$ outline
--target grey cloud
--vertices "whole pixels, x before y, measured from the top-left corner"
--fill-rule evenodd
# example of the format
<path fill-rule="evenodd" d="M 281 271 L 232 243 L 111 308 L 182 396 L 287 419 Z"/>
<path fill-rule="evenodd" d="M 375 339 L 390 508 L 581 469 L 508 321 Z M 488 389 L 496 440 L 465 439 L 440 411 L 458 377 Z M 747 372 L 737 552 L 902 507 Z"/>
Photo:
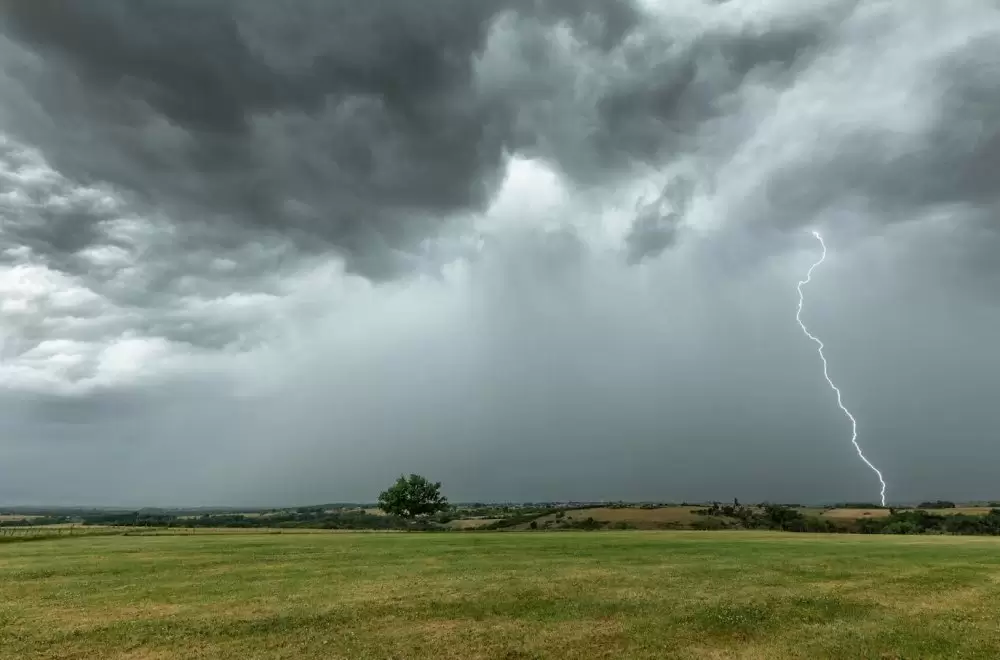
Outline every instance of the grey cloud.
<path fill-rule="evenodd" d="M 32 295 L 30 304 L 5 313 L 4 323 L 11 332 L 4 350 L 7 355 L 24 353 L 47 339 L 56 338 L 95 343 L 131 332 L 200 348 L 247 347 L 262 341 L 267 323 L 266 310 L 225 310 L 226 302 L 245 295 L 261 299 L 281 294 L 276 281 L 300 266 L 288 260 L 295 252 L 284 242 L 261 236 L 251 243 L 215 225 L 194 225 L 179 233 L 168 223 L 138 216 L 138 208 L 106 186 L 82 187 L 45 166 L 39 156 L 8 140 L 0 153 L 0 215 L 5 243 L 13 247 L 0 253 L 0 265 L 48 271 L 46 289 Z M 78 373 L 87 373 L 87 367 L 79 364 Z"/>
<path fill-rule="evenodd" d="M 736 145 L 705 139 L 701 127 L 739 110 L 739 90 L 749 76 L 779 86 L 788 84 L 832 38 L 855 2 L 828 3 L 814 13 L 756 28 L 684 21 L 654 22 L 632 2 L 532 2 L 528 0 L 405 2 L 354 3 L 305 1 L 281 9 L 264 2 L 108 2 L 67 6 L 47 0 L 4 5 L 7 59 L 21 63 L 6 69 L 4 127 L 42 150 L 54 168 L 81 183 L 109 182 L 133 204 L 159 209 L 183 225 L 254 229 L 295 240 L 301 248 L 340 250 L 352 270 L 380 279 L 411 269 L 410 253 L 441 228 L 441 218 L 483 207 L 497 187 L 509 150 L 552 159 L 577 182 L 603 186 L 639 164 L 654 165 L 695 153 L 722 162 Z M 99 217 L 80 213 L 62 223 L 58 238 L 37 236 L 56 252 L 86 244 Z M 658 234 L 644 215 L 635 233 Z M 566 25 L 575 50 L 555 30 Z"/>
<path fill-rule="evenodd" d="M 627 3 L 439 2 L 380 2 L 362 7 L 356 3 L 307 1 L 288 6 L 220 1 L 209 2 L 109 2 L 86 6 L 47 2 L 5 4 L 7 35 L 45 61 L 9 71 L 5 95 L 26 94 L 42 105 L 46 114 L 40 118 L 29 103 L 8 103 L 7 128 L 42 149 L 54 167 L 77 181 L 108 181 L 144 202 L 187 222 L 257 227 L 277 231 L 310 246 L 318 238 L 343 251 L 353 268 L 377 278 L 392 274 L 400 265 L 392 249 L 410 247 L 433 230 L 444 214 L 482 206 L 498 182 L 510 136 L 509 110 L 474 94 L 471 60 L 483 44 L 491 18 L 507 8 L 546 22 L 572 18 L 585 38 L 606 50 L 639 18 Z"/>
<path fill-rule="evenodd" d="M 674 20 L 640 22 L 611 52 L 599 50 L 584 41 L 577 50 L 567 52 L 565 43 L 543 27 L 526 19 L 502 21 L 493 30 L 503 33 L 490 42 L 481 69 L 486 89 L 495 93 L 498 102 L 507 105 L 515 119 L 517 147 L 526 153 L 554 159 L 562 169 L 578 180 L 593 183 L 630 169 L 636 163 L 657 164 L 693 152 L 722 148 L 721 158 L 734 145 L 715 145 L 697 140 L 698 127 L 734 111 L 739 99 L 734 96 L 749 74 L 778 86 L 789 83 L 795 71 L 805 66 L 855 3 L 847 2 L 757 31 L 716 25 L 700 25 L 680 15 Z"/>
<path fill-rule="evenodd" d="M 606 187 L 625 180 L 639 169 L 677 162 L 697 171 L 696 194 L 716 198 L 715 214 L 724 214 L 725 226 L 739 236 L 745 228 L 768 244 L 757 255 L 788 249 L 791 239 L 787 235 L 838 213 L 863 213 L 869 232 L 880 233 L 887 224 L 912 220 L 946 205 L 964 203 L 971 222 L 992 224 L 999 198 L 990 180 L 1000 128 L 995 115 L 996 67 L 989 67 L 990 46 L 1000 38 L 1000 26 L 985 2 L 969 8 L 981 17 L 968 37 L 973 18 L 952 15 L 939 24 L 933 11 L 913 12 L 891 2 L 826 2 L 809 11 L 790 11 L 770 19 L 730 21 L 727 5 L 703 9 L 696 19 L 664 6 L 661 20 L 642 23 L 609 53 L 584 44 L 572 45 L 526 19 L 497 21 L 477 66 L 483 91 L 510 109 L 518 150 L 551 161 L 578 182 Z M 647 206 L 639 209 L 624 248 L 630 261 L 659 252 L 682 236 L 688 218 L 655 212 Z M 925 44 L 926 53 L 910 52 L 917 40 Z"/>
<path fill-rule="evenodd" d="M 626 237 L 627 256 L 629 263 L 637 263 L 648 257 L 653 257 L 657 256 L 674 242 L 677 230 L 678 215 L 672 211 L 665 211 L 652 207 L 648 207 L 640 212 Z"/>
<path fill-rule="evenodd" d="M 22 246 L 43 252 L 55 260 L 64 260 L 55 265 L 68 270 L 79 271 L 70 261 L 75 253 L 97 241 L 101 222 L 114 217 L 114 209 L 102 203 L 102 195 L 96 191 L 80 191 L 78 186 L 51 174 L 29 179 L 31 171 L 40 163 L 20 145 L 7 140 L 0 140 L 0 214 L 4 221 L 4 238 L 12 245 Z"/>
<path fill-rule="evenodd" d="M 794 263 L 776 273 L 758 273 L 737 285 L 691 277 L 688 267 L 656 265 L 657 288 L 644 288 L 629 267 L 613 261 L 603 265 L 555 237 L 532 255 L 498 252 L 489 259 L 512 260 L 521 271 L 564 273 L 541 290 L 509 278 L 511 270 L 483 261 L 459 297 L 477 300 L 477 307 L 439 305 L 416 292 L 370 317 L 350 319 L 364 340 L 345 330 L 346 319 L 332 314 L 305 340 L 284 347 L 280 355 L 293 365 L 274 374 L 261 363 L 256 373 L 275 380 L 273 393 L 250 399 L 236 397 L 226 377 L 200 384 L 187 377 L 142 395 L 11 408 L 4 430 L 31 440 L 0 466 L 3 499 L 29 494 L 115 504 L 290 504 L 371 497 L 400 471 L 415 470 L 442 479 L 454 499 L 705 498 L 816 500 L 871 499 L 878 485 L 850 448 L 849 427 L 821 378 L 814 348 L 794 326 Z M 967 468 L 997 458 L 992 431 L 1000 421 L 989 394 L 998 359 L 987 347 L 998 315 L 972 299 L 955 299 L 951 281 L 925 268 L 901 243 L 888 253 L 875 244 L 848 261 L 836 254 L 808 291 L 805 318 L 827 343 L 831 368 L 860 424 L 861 442 L 888 479 L 892 499 L 992 497 L 993 477 Z M 75 464 L 77 476 L 41 487 L 31 466 L 44 465 L 55 453 Z M 414 319 L 401 308 L 414 304 L 427 311 Z M 813 253 L 793 260 L 807 266 Z M 966 322 L 979 309 L 978 324 Z"/>
<path fill-rule="evenodd" d="M 832 372 L 859 421 L 864 447 L 888 477 L 890 499 L 995 497 L 993 476 L 969 467 L 995 463 L 996 298 L 997 190 L 993 185 L 1000 81 L 988 58 L 1000 27 L 993 4 L 968 0 L 958 12 L 928 3 L 771 0 L 749 3 L 463 2 L 213 2 L 129 2 L 0 4 L 0 132 L 0 267 L 36 268 L 31 285 L 1 300 L 5 389 L 0 397 L 0 501 L 283 504 L 372 497 L 400 471 L 420 471 L 443 481 L 453 499 L 631 498 L 872 499 L 873 477 L 857 460 L 812 348 L 794 325 L 795 283 L 815 256 L 806 225 L 825 229 L 831 257 L 808 290 L 806 321 L 827 343 Z M 565 177 L 558 193 L 522 180 L 496 217 L 483 218 L 511 154 L 538 158 Z M 18 390 L 21 367 L 38 370 L 43 386 Z M 57 396 L 64 382 L 97 383 Z M 53 169 L 45 170 L 24 146 L 36 147 Z"/>
<path fill-rule="evenodd" d="M 1000 120 L 994 110 L 1000 101 L 995 92 L 1000 81 L 996 68 L 987 63 L 1000 37 L 1000 15 L 986 3 L 969 3 L 969 14 L 940 16 L 934 11 L 914 14 L 898 3 L 882 2 L 858 7 L 829 38 L 823 57 L 801 73 L 771 116 L 760 116 L 761 127 L 780 127 L 772 135 L 760 128 L 759 163 L 748 159 L 740 168 L 726 167 L 720 176 L 739 177 L 757 169 L 758 187 L 738 192 L 742 207 L 738 222 L 757 232 L 796 230 L 829 216 L 862 216 L 870 233 L 882 233 L 888 224 L 918 220 L 930 214 L 947 212 L 956 223 L 997 227 L 995 220 L 1000 193 L 989 181 L 998 159 Z M 774 158 L 764 148 L 765 143 L 776 153 L 798 146 L 798 157 Z M 884 33 L 881 43 L 863 39 L 877 30 Z M 810 105 L 821 92 L 829 96 L 824 106 Z M 887 25 L 900 25 L 898 30 L 886 31 Z M 912 45 L 920 40 L 922 50 Z"/>
<path fill-rule="evenodd" d="M 669 182 L 657 199 L 640 204 L 636 217 L 625 239 L 628 262 L 634 264 L 648 258 L 657 256 L 673 244 L 679 231 L 679 227 L 692 193 L 692 185 L 689 179 L 678 178 Z"/>

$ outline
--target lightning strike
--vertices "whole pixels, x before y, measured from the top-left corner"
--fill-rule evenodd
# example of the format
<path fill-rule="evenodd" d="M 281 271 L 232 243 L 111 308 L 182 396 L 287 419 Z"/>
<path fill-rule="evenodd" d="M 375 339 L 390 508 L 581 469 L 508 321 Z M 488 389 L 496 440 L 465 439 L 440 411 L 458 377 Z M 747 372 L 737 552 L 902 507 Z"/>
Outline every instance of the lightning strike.
<path fill-rule="evenodd" d="M 824 376 L 831 389 L 835 392 L 838 406 L 852 423 L 852 436 L 851 441 L 861 459 L 877 476 L 881 485 L 880 497 L 881 505 L 885 507 L 886 499 L 886 484 L 881 473 L 866 457 L 857 441 L 857 422 L 853 415 L 843 404 L 841 392 L 831 379 L 828 372 L 828 365 L 823 351 L 824 345 L 821 340 L 809 332 L 801 317 L 804 299 L 802 287 L 810 282 L 814 270 L 825 261 L 827 253 L 825 242 L 819 232 L 813 230 L 812 235 L 819 241 L 822 248 L 822 253 L 820 257 L 808 270 L 805 279 L 798 282 L 797 288 L 799 297 L 796 319 L 804 334 L 818 346 L 818 353 L 822 362 Z"/>

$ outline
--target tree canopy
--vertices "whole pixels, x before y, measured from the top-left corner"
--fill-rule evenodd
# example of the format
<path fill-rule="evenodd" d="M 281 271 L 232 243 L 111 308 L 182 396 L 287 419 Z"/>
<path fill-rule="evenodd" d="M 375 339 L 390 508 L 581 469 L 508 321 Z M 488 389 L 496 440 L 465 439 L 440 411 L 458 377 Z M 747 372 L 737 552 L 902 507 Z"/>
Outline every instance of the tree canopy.
<path fill-rule="evenodd" d="M 379 508 L 388 514 L 408 518 L 431 514 L 448 509 L 449 505 L 446 498 L 440 493 L 441 483 L 437 482 L 433 483 L 424 477 L 416 474 L 410 474 L 408 478 L 402 474 L 393 485 L 379 495 Z"/>

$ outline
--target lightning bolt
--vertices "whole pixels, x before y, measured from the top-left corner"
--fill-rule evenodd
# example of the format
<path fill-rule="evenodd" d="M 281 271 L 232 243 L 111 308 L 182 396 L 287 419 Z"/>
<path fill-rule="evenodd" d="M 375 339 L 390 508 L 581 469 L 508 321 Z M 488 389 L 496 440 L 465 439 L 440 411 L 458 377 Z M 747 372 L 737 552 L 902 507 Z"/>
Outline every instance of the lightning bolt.
<path fill-rule="evenodd" d="M 881 485 L 880 497 L 882 506 L 885 506 L 886 498 L 886 484 L 881 473 L 866 457 L 857 441 L 857 422 L 853 415 L 843 404 L 841 392 L 831 379 L 828 372 L 828 365 L 823 351 L 824 345 L 821 340 L 809 332 L 801 317 L 804 302 L 802 286 L 810 283 L 813 271 L 825 261 L 827 253 L 825 242 L 819 232 L 813 230 L 812 235 L 819 241 L 822 248 L 822 255 L 809 269 L 804 280 L 798 282 L 797 288 L 799 299 L 796 319 L 804 334 L 818 346 L 818 353 L 822 362 L 824 376 L 831 389 L 835 392 L 838 406 L 852 423 L 852 436 L 851 441 L 861 459 L 877 476 Z"/>

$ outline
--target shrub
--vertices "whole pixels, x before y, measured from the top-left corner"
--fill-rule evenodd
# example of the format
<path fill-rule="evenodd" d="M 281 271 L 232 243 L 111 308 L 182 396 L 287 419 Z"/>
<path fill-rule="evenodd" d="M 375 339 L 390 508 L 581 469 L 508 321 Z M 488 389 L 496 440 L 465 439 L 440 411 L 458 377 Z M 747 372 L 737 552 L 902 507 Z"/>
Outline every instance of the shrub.
<path fill-rule="evenodd" d="M 691 526 L 697 530 L 720 530 L 730 528 L 730 524 L 726 521 L 718 517 L 711 516 L 707 516 L 694 521 Z"/>
<path fill-rule="evenodd" d="M 956 508 L 956 504 L 954 502 L 941 500 L 929 501 L 920 503 L 917 508 L 922 509 L 935 509 Z"/>

